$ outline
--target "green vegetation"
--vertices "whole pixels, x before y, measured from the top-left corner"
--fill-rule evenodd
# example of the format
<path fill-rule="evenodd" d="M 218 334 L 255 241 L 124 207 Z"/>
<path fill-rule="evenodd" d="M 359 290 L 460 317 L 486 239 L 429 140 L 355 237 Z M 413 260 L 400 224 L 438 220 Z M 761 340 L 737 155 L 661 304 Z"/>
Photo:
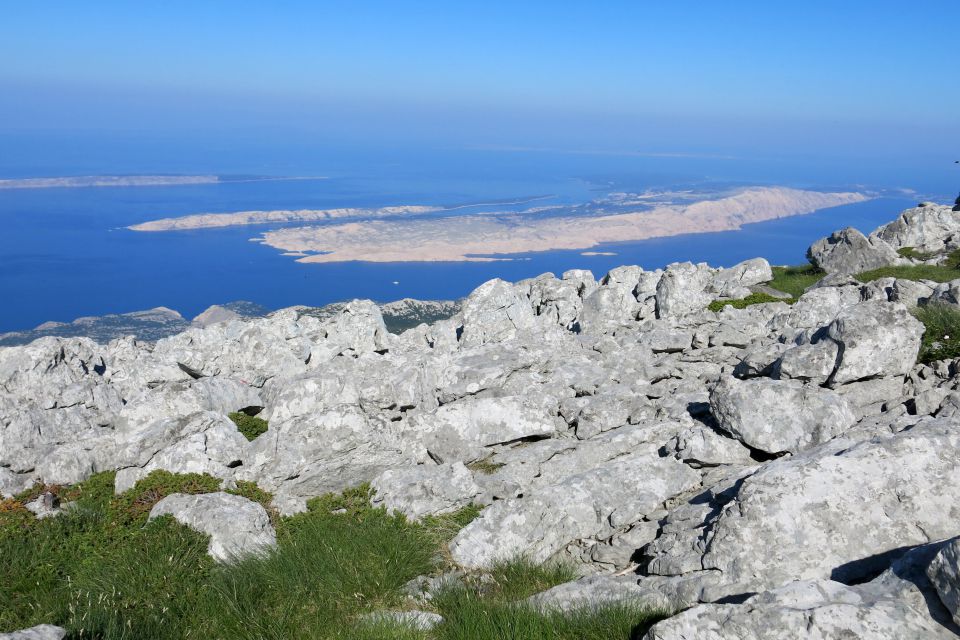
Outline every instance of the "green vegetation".
<path fill-rule="evenodd" d="M 503 464 L 493 462 L 492 455 L 485 458 L 473 462 L 466 465 L 468 469 L 488 475 L 495 473 L 500 468 L 504 466 Z"/>
<path fill-rule="evenodd" d="M 928 280 L 936 282 L 947 282 L 960 278 L 960 250 L 954 250 L 948 254 L 945 260 L 938 265 L 914 265 L 890 266 L 864 272 L 857 275 L 857 279 L 863 282 L 868 282 L 878 279 L 888 277 L 910 280 Z M 900 249 L 901 255 L 903 255 L 904 249 Z"/>
<path fill-rule="evenodd" d="M 268 422 L 260 418 L 241 412 L 228 413 L 228 417 L 236 424 L 238 429 L 250 442 L 264 433 L 268 430 Z"/>
<path fill-rule="evenodd" d="M 742 309 L 752 305 L 775 302 L 786 302 L 791 304 L 795 301 L 793 298 L 787 299 L 777 298 L 765 293 L 753 293 L 744 298 L 731 300 L 727 299 L 721 300 L 715 300 L 708 305 L 708 310 L 718 312 L 727 306 L 731 306 L 737 309 Z"/>
<path fill-rule="evenodd" d="M 574 577 L 570 569 L 560 566 L 538 566 L 521 561 L 504 564 L 485 577 L 472 576 L 462 585 L 442 590 L 429 605 L 447 620 L 429 633 L 361 623 L 357 618 L 376 609 L 410 607 L 400 591 L 404 584 L 418 575 L 444 569 L 447 563 L 444 554 L 448 541 L 480 512 L 478 506 L 414 523 L 369 505 L 370 488 L 365 486 L 311 500 L 305 513 L 290 517 L 273 516 L 279 543 L 275 553 L 217 566 L 206 554 L 207 538 L 165 517 L 146 522 L 150 510 L 161 498 L 175 492 L 199 493 L 219 490 L 220 481 L 209 476 L 154 472 L 122 495 L 113 495 L 114 473 L 100 473 L 73 487 L 38 486 L 0 505 L 0 632 L 46 623 L 65 626 L 71 638 L 263 638 L 374 638 L 449 639 L 630 638 L 660 616 L 636 607 L 617 606 L 567 614 L 537 612 L 516 601 Z M 44 491 L 51 491 L 71 505 L 62 515 L 37 521 L 23 505 Z M 268 505 L 271 496 L 252 483 L 241 483 L 232 491 Z"/>
<path fill-rule="evenodd" d="M 917 361 L 924 364 L 940 360 L 960 357 L 960 310 L 941 304 L 930 304 L 916 309 L 912 312 L 924 325 L 925 329 Z"/>
<path fill-rule="evenodd" d="M 772 267 L 773 280 L 767 284 L 774 289 L 789 294 L 795 299 L 800 297 L 808 287 L 814 284 L 824 277 L 826 273 L 811 264 L 795 266 L 779 267 Z"/>
<path fill-rule="evenodd" d="M 929 252 L 923 252 L 911 247 L 904 247 L 896 251 L 902 257 L 915 260 L 924 261 L 934 258 L 937 254 Z"/>

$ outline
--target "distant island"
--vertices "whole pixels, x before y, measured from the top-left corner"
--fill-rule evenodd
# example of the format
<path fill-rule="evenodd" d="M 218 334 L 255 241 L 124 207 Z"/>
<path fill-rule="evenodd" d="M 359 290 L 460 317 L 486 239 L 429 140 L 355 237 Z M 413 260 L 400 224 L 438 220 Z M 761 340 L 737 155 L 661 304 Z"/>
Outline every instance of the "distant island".
<path fill-rule="evenodd" d="M 268 230 L 255 239 L 307 264 L 352 261 L 378 262 L 489 261 L 510 259 L 517 254 L 555 250 L 589 250 L 605 244 L 685 234 L 735 230 L 746 224 L 811 213 L 817 210 L 866 201 L 872 196 L 856 192 L 822 192 L 781 187 L 748 187 L 717 194 L 670 192 L 659 194 L 615 194 L 581 205 L 510 211 L 481 212 L 452 216 L 416 216 L 444 209 L 417 205 L 362 209 L 256 211 L 216 214 L 202 214 L 151 221 L 128 227 L 135 231 L 163 231 L 210 228 L 266 223 L 327 222 L 347 217 L 350 221 Z"/>
<path fill-rule="evenodd" d="M 288 180 L 315 180 L 326 179 L 322 177 L 291 177 L 245 176 L 193 175 L 130 175 L 126 176 L 88 176 L 0 179 L 0 190 L 11 189 L 79 188 L 84 187 L 126 187 L 194 185 L 236 182 L 250 182 Z"/>

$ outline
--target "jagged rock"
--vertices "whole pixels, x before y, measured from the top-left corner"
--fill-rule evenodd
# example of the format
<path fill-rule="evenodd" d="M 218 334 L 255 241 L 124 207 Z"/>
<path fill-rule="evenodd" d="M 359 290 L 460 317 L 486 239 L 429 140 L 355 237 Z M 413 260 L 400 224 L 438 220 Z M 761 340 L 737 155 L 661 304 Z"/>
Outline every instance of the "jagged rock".
<path fill-rule="evenodd" d="M 960 538 L 953 538 L 945 543 L 936 553 L 926 570 L 926 575 L 935 589 L 943 605 L 949 612 L 955 624 L 960 625 Z"/>
<path fill-rule="evenodd" d="M 250 444 L 248 457 L 237 470 L 236 479 L 257 482 L 262 488 L 274 494 L 273 506 L 285 515 L 305 510 L 307 499 L 368 482 L 386 469 L 413 465 L 424 460 L 425 454 L 404 445 L 392 423 L 368 416 L 356 405 L 339 405 L 321 412 L 283 421 L 271 421 L 269 430 Z"/>
<path fill-rule="evenodd" d="M 261 555 L 276 547 L 276 536 L 266 511 L 262 506 L 243 497 L 221 492 L 197 495 L 173 494 L 162 499 L 152 508 L 149 517 L 151 519 L 169 514 L 180 523 L 210 536 L 208 552 L 215 560 L 229 562 L 247 555 Z"/>
<path fill-rule="evenodd" d="M 731 377 L 724 377 L 711 393 L 710 400 L 711 411 L 720 428 L 731 434 L 749 447 L 770 453 L 797 452 L 827 441 L 849 428 L 857 420 L 847 402 L 835 392 L 793 381 L 758 378 L 744 381 Z"/>
<path fill-rule="evenodd" d="M 573 611 L 613 604 L 634 603 L 646 608 L 667 611 L 678 611 L 699 604 L 704 587 L 716 582 L 716 575 L 708 572 L 683 576 L 661 576 L 613 575 L 605 574 L 590 576 L 559 585 L 529 598 L 526 602 L 541 610 Z"/>
<path fill-rule="evenodd" d="M 896 251 L 879 237 L 872 236 L 868 238 L 852 227 L 848 227 L 814 243 L 808 249 L 807 256 L 815 265 L 829 273 L 855 274 L 893 264 L 900 260 Z"/>
<path fill-rule="evenodd" d="M 790 580 L 831 579 L 849 581 L 875 574 L 887 565 L 890 556 L 902 547 L 956 535 L 957 500 L 960 495 L 960 469 L 954 461 L 960 446 L 960 434 L 950 420 L 926 419 L 901 432 L 858 442 L 840 439 L 789 458 L 769 462 L 740 483 L 734 498 L 707 518 L 706 528 L 710 533 L 699 567 L 722 572 L 725 593 L 747 593 L 775 587 Z M 690 549 L 683 546 L 653 554 L 652 571 L 659 563 L 681 562 Z M 755 552 L 761 547 L 767 550 L 762 555 Z"/>
<path fill-rule="evenodd" d="M 232 480 L 235 468 L 242 465 L 249 448 L 248 441 L 237 429 L 235 424 L 224 415 L 213 412 L 199 412 L 182 418 L 162 419 L 118 442 L 118 470 L 115 480 L 115 491 L 121 493 L 133 487 L 137 481 L 155 470 L 163 470 L 175 473 L 205 473 L 224 480 Z"/>
<path fill-rule="evenodd" d="M 467 398 L 451 404 L 444 405 L 432 412 L 413 416 L 402 428 L 405 437 L 421 443 L 434 459 L 444 462 L 476 460 L 484 456 L 488 446 L 530 438 L 549 437 L 556 434 L 558 425 L 554 419 L 517 397 L 501 397 L 497 398 Z"/>
<path fill-rule="evenodd" d="M 713 278 L 712 289 L 717 296 L 723 298 L 737 298 L 744 297 L 750 293 L 749 287 L 755 286 L 773 279 L 772 270 L 767 260 L 760 258 L 754 258 L 740 263 L 730 268 L 720 270 Z"/>
<path fill-rule="evenodd" d="M 840 346 L 839 360 L 830 380 L 832 386 L 873 377 L 902 376 L 909 372 L 916 360 L 924 327 L 902 304 L 870 301 L 841 311 L 828 327 L 825 335 Z"/>
<path fill-rule="evenodd" d="M 385 471 L 371 482 L 373 492 L 372 505 L 385 507 L 388 511 L 401 513 L 413 520 L 417 520 L 426 515 L 436 515 L 455 511 L 470 504 L 482 491 L 467 468 L 460 461 L 451 464 L 439 465 L 423 465 L 406 469 L 393 469 Z"/>
<path fill-rule="evenodd" d="M 636 266 L 627 266 L 611 270 L 602 280 L 600 285 L 592 290 L 584 299 L 582 309 L 576 325 L 582 333 L 597 334 L 612 332 L 621 326 L 628 326 L 638 319 L 643 309 L 642 301 L 637 297 L 638 289 L 646 287 L 651 276 L 659 279 L 659 274 L 654 275 Z"/>
<path fill-rule="evenodd" d="M 575 540 L 610 532 L 615 527 L 634 522 L 666 500 L 695 486 L 699 481 L 699 475 L 684 465 L 671 459 L 642 453 L 616 459 L 590 470 L 567 477 L 554 485 L 542 488 L 523 498 L 498 501 L 484 510 L 478 518 L 461 530 L 450 544 L 451 555 L 457 564 L 471 568 L 489 568 L 498 562 L 524 556 L 535 562 L 543 562 Z"/>
<path fill-rule="evenodd" d="M 48 624 L 42 624 L 30 628 L 8 633 L 0 633 L 0 640 L 61 640 L 67 636 L 67 630 L 63 628 Z"/>
<path fill-rule="evenodd" d="M 923 302 L 929 303 L 940 304 L 955 307 L 960 307 L 960 278 L 949 282 L 937 284 Z"/>
<path fill-rule="evenodd" d="M 725 437 L 712 429 L 700 425 L 696 425 L 686 429 L 680 433 L 667 444 L 665 449 L 675 453 L 676 457 L 688 464 L 707 466 L 726 464 L 748 465 L 753 463 L 749 450 L 736 439 Z"/>
<path fill-rule="evenodd" d="M 356 354 L 376 352 L 388 349 L 389 335 L 380 310 L 376 304 L 368 300 L 354 300 L 349 303 L 338 313 L 322 326 L 328 342 L 339 346 L 333 350 L 339 354 L 346 350 Z"/>
<path fill-rule="evenodd" d="M 656 299 L 657 317 L 662 318 L 682 316 L 702 310 L 714 299 L 714 294 L 707 290 L 713 285 L 713 275 L 710 269 L 704 265 L 697 265 L 687 262 L 670 264 L 666 269 L 656 288 Z"/>
<path fill-rule="evenodd" d="M 920 206 L 903 211 L 896 220 L 880 227 L 871 234 L 896 249 L 909 247 L 922 252 L 941 252 L 957 246 L 960 239 L 960 217 L 947 206 L 935 205 L 931 206 Z"/>
<path fill-rule="evenodd" d="M 822 384 L 826 382 L 835 369 L 839 354 L 839 345 L 831 340 L 822 340 L 818 342 L 797 345 L 785 351 L 773 366 L 772 377 L 783 380 L 790 379 L 799 380 L 816 384 Z"/>
<path fill-rule="evenodd" d="M 463 326 L 460 342 L 462 347 L 477 346 L 492 342 L 500 342 L 514 337 L 520 332 L 531 329 L 536 326 L 535 316 L 527 301 L 521 299 L 512 285 L 498 278 L 484 283 L 468 296 L 462 307 Z"/>
<path fill-rule="evenodd" d="M 927 545 L 910 552 L 877 578 L 864 584 L 851 586 L 825 579 L 790 582 L 778 588 L 754 595 L 741 604 L 705 604 L 694 607 L 658 623 L 644 636 L 644 640 L 683 640 L 687 639 L 722 640 L 730 638 L 757 640 L 769 638 L 843 640 L 850 638 L 870 638 L 896 640 L 907 638 L 954 638 L 960 629 L 952 625 L 946 611 L 932 600 L 934 591 L 923 574 L 923 568 L 939 545 Z"/>

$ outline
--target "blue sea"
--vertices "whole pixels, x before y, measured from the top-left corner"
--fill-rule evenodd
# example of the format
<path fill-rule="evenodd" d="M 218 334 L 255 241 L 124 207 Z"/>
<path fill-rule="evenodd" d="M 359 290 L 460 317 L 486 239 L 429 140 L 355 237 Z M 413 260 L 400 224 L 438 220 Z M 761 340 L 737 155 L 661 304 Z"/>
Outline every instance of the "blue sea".
<path fill-rule="evenodd" d="M 4 301 L 0 332 L 27 329 L 47 320 L 70 321 L 78 317 L 167 306 L 190 318 L 212 304 L 245 299 L 273 309 L 296 304 L 317 305 L 358 297 L 386 301 L 400 298 L 445 299 L 461 297 L 490 277 L 513 280 L 575 268 L 588 268 L 599 276 L 617 265 L 636 264 L 653 269 L 675 261 L 692 260 L 723 267 L 759 255 L 776 264 L 802 264 L 806 247 L 816 239 L 847 225 L 870 231 L 920 199 L 953 199 L 952 172 L 924 166 L 894 167 L 817 159 L 660 157 L 487 150 L 406 150 L 283 154 L 275 150 L 239 157 L 228 150 L 178 158 L 173 152 L 126 161 L 122 150 L 90 160 L 76 157 L 46 164 L 35 159 L 21 166 L 10 156 L 0 163 L 0 178 L 82 175 L 191 174 L 302 176 L 327 176 L 321 180 L 231 182 L 185 186 L 0 190 L 0 298 Z M 302 264 L 250 239 L 258 236 L 264 226 L 162 233 L 135 233 L 124 227 L 147 220 L 198 213 L 262 209 L 368 207 L 404 204 L 462 205 L 547 196 L 543 203 L 571 204 L 588 201 L 611 191 L 638 191 L 679 186 L 716 187 L 764 184 L 823 189 L 877 189 L 889 194 L 881 199 L 782 220 L 751 225 L 740 231 L 690 235 L 605 246 L 593 250 L 615 252 L 613 256 L 584 256 L 578 251 L 554 251 L 518 256 L 516 260 L 489 263 L 395 264 L 370 263 Z M 897 194 L 896 189 L 914 189 L 917 193 Z"/>

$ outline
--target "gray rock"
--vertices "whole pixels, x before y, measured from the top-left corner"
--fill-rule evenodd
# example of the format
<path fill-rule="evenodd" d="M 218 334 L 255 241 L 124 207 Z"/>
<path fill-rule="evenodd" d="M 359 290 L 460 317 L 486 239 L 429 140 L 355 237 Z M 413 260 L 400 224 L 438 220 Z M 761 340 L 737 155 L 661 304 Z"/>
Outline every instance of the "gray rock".
<path fill-rule="evenodd" d="M 671 459 L 648 454 L 635 454 L 616 459 L 588 471 L 567 477 L 556 484 L 538 489 L 532 494 L 523 498 L 498 501 L 484 510 L 478 518 L 461 530 L 450 544 L 451 555 L 456 563 L 467 568 L 488 568 L 499 562 L 523 556 L 535 562 L 544 562 L 572 541 L 592 536 L 609 535 L 614 528 L 637 521 L 666 500 L 699 484 L 699 475 L 684 465 Z"/>
<path fill-rule="evenodd" d="M 48 517 L 55 516 L 61 513 L 60 501 L 58 497 L 52 493 L 48 492 L 44 492 L 34 500 L 24 505 L 26 509 L 33 513 L 37 519 L 42 519 Z"/>
<path fill-rule="evenodd" d="M 462 347 L 477 346 L 492 342 L 500 342 L 515 337 L 520 332 L 534 328 L 536 324 L 535 316 L 527 300 L 521 298 L 512 285 L 499 279 L 494 279 L 483 284 L 471 293 L 465 301 L 462 308 L 463 326 L 460 342 Z"/>
<path fill-rule="evenodd" d="M 956 308 L 960 306 L 960 279 L 936 285 L 924 301 L 926 303 L 940 304 Z"/>
<path fill-rule="evenodd" d="M 926 575 L 932 584 L 944 606 L 949 611 L 955 624 L 960 625 L 960 538 L 954 538 L 942 546 L 926 569 Z"/>
<path fill-rule="evenodd" d="M 707 265 L 697 265 L 687 262 L 671 264 L 667 267 L 656 289 L 657 314 L 659 318 L 678 317 L 702 310 L 715 298 L 711 291 L 714 275 Z"/>
<path fill-rule="evenodd" d="M 730 377 L 723 377 L 710 394 L 711 411 L 720 428 L 731 434 L 749 447 L 771 453 L 798 452 L 831 439 L 847 430 L 857 420 L 847 402 L 839 395 L 829 390 L 792 381 L 759 378 L 743 381 Z"/>
<path fill-rule="evenodd" d="M 159 501 L 150 512 L 150 519 L 169 514 L 180 523 L 210 536 L 208 552 L 214 559 L 223 562 L 230 562 L 248 555 L 261 555 L 276 547 L 276 535 L 265 510 L 262 506 L 243 497 L 221 492 L 197 495 L 172 494 Z"/>
<path fill-rule="evenodd" d="M 543 611 L 557 610 L 562 611 L 581 610 L 613 604 L 635 603 L 650 609 L 677 611 L 696 605 L 700 600 L 703 589 L 716 581 L 717 575 L 711 572 L 701 572 L 684 576 L 661 576 L 613 575 L 605 574 L 590 576 L 571 582 L 562 584 L 530 597 L 526 602 Z M 694 635 L 690 638 L 700 638 Z"/>
<path fill-rule="evenodd" d="M 8 633 L 0 633 L 0 640 L 61 640 L 66 637 L 67 630 L 63 628 L 48 624 L 42 624 L 30 628 Z"/>
<path fill-rule="evenodd" d="M 904 210 L 897 219 L 877 229 L 871 235 L 885 242 L 896 249 L 909 247 L 924 252 L 941 252 L 958 245 L 960 237 L 960 217 L 948 206 L 934 205 L 932 206 L 921 206 Z"/>
<path fill-rule="evenodd" d="M 807 256 L 817 266 L 829 273 L 855 274 L 893 264 L 899 261 L 899 257 L 894 249 L 880 238 L 872 235 L 869 239 L 853 227 L 848 227 L 814 243 L 808 249 Z"/>
<path fill-rule="evenodd" d="M 724 298 L 745 297 L 739 294 L 745 289 L 749 292 L 748 288 L 773 280 L 772 270 L 767 260 L 760 258 L 755 258 L 740 263 L 730 268 L 720 270 L 713 278 L 712 290 L 719 297 Z"/>
<path fill-rule="evenodd" d="M 482 491 L 467 468 L 460 461 L 451 464 L 439 465 L 428 464 L 404 469 L 393 469 L 385 471 L 371 482 L 373 492 L 372 505 L 385 507 L 388 511 L 401 513 L 413 520 L 417 520 L 426 515 L 436 515 L 455 511 L 470 504 Z"/>
<path fill-rule="evenodd" d="M 901 376 L 907 374 L 915 364 L 924 327 L 902 304 L 871 301 L 841 311 L 828 327 L 825 335 L 840 346 L 839 362 L 829 381 L 832 386 L 873 377 Z"/>
<path fill-rule="evenodd" d="M 771 461 L 741 482 L 733 499 L 707 519 L 710 533 L 700 564 L 703 568 L 721 571 L 727 593 L 757 592 L 792 580 L 831 579 L 847 581 L 875 574 L 889 564 L 889 556 L 903 547 L 957 534 L 960 467 L 954 463 L 960 444 L 960 434 L 950 420 L 924 419 L 908 430 L 856 443 L 840 439 L 790 458 Z M 654 555 L 653 561 L 678 562 L 691 551 L 683 546 Z M 755 552 L 761 547 L 767 550 L 762 555 Z"/>
<path fill-rule="evenodd" d="M 769 638 L 843 640 L 851 638 L 870 638 L 896 640 L 908 638 L 954 638 L 960 629 L 951 624 L 948 614 L 936 603 L 933 589 L 923 574 L 931 553 L 940 545 L 926 545 L 908 553 L 877 578 L 864 584 L 851 586 L 825 579 L 789 582 L 775 589 L 754 595 L 741 604 L 707 604 L 696 606 L 657 624 L 644 636 L 644 640 L 676 640 L 692 638 L 714 640 L 731 638 L 758 640 Z"/>

